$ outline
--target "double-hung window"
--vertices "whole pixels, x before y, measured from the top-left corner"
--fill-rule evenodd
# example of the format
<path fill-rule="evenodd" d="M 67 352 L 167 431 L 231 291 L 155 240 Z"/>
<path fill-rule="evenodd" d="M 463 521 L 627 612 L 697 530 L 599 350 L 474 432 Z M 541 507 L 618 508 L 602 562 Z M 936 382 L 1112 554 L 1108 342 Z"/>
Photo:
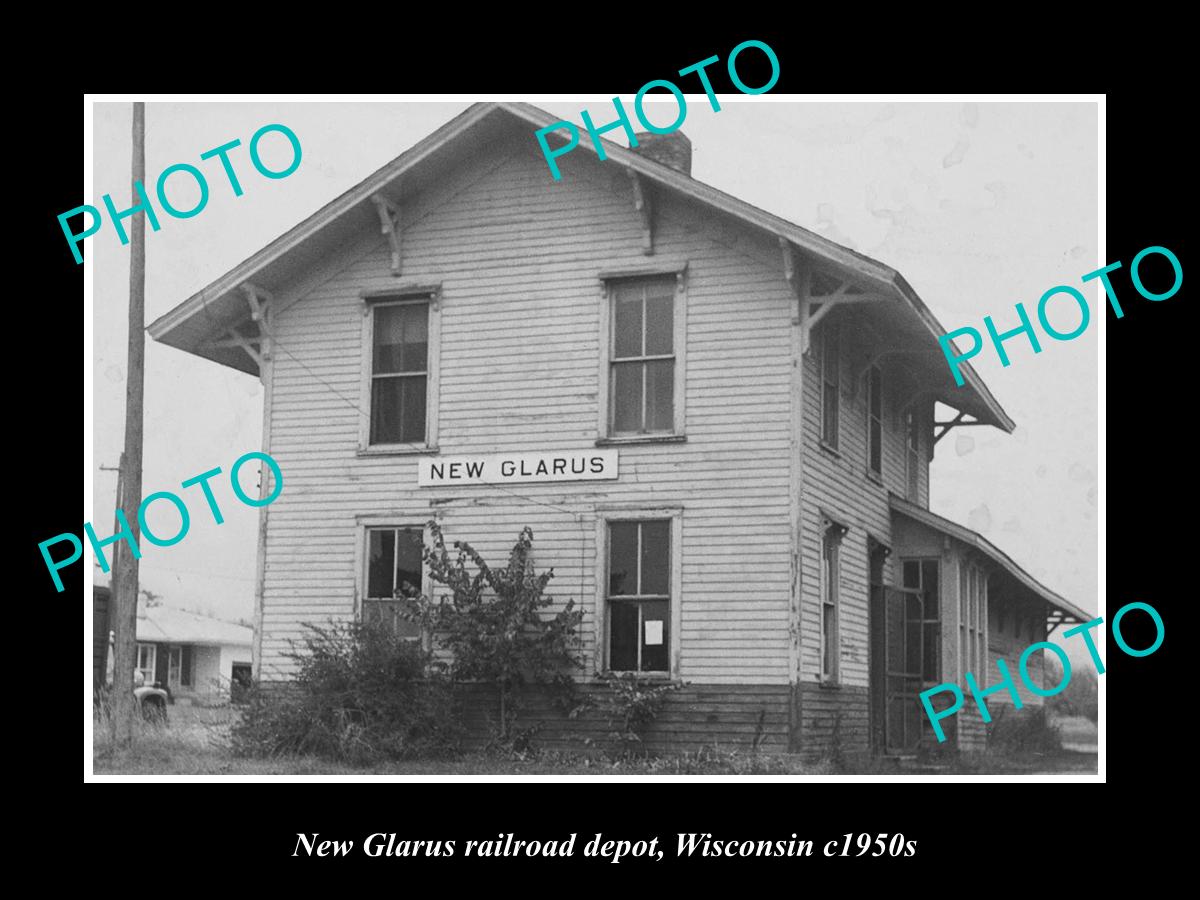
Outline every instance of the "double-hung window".
<path fill-rule="evenodd" d="M 834 449 L 838 448 L 839 428 L 840 357 L 840 336 L 836 325 L 828 322 L 821 330 L 820 345 L 821 397 L 821 437 L 824 444 Z"/>
<path fill-rule="evenodd" d="M 878 366 L 871 366 L 867 373 L 867 419 L 868 467 L 870 472 L 877 476 L 882 476 L 883 403 L 882 398 L 882 375 Z"/>
<path fill-rule="evenodd" d="M 630 521 L 612 520 L 608 522 L 608 578 L 607 582 L 608 668 L 613 671 L 669 673 L 670 669 L 670 634 L 672 579 L 672 530 L 679 522 L 668 519 L 644 519 Z"/>
<path fill-rule="evenodd" d="M 368 373 L 365 389 L 369 406 L 369 421 L 365 422 L 364 449 L 422 449 L 433 443 L 430 421 L 435 390 L 436 318 L 434 298 L 430 292 L 416 295 L 369 296 L 365 310 L 366 326 L 364 345 L 369 347 Z"/>
<path fill-rule="evenodd" d="M 401 616 L 401 601 L 397 598 L 420 592 L 423 588 L 423 529 L 418 527 L 368 527 L 366 531 L 366 560 L 365 587 L 362 603 L 362 620 L 367 623 L 380 623 L 399 636 L 416 639 L 421 637 L 419 625 Z"/>
<path fill-rule="evenodd" d="M 615 279 L 609 282 L 607 318 L 609 336 L 606 375 L 608 383 L 606 437 L 618 439 L 682 434 L 682 365 L 680 292 L 675 275 L 644 278 Z"/>
<path fill-rule="evenodd" d="M 979 566 L 964 562 L 960 567 L 960 675 L 963 680 L 967 671 L 973 674 L 979 687 L 986 686 L 989 663 L 987 653 L 985 624 L 987 619 L 987 574 Z"/>
<path fill-rule="evenodd" d="M 840 637 L 839 608 L 841 571 L 840 560 L 840 547 L 842 538 L 847 530 L 844 526 L 826 521 L 824 525 L 822 545 L 821 594 L 822 599 L 820 627 L 821 639 L 821 681 L 828 683 L 837 683 L 840 672 Z"/>
<path fill-rule="evenodd" d="M 137 648 L 137 660 L 136 669 L 142 673 L 145 685 L 149 685 L 154 682 L 156 665 L 157 649 L 156 645 L 138 643 Z"/>

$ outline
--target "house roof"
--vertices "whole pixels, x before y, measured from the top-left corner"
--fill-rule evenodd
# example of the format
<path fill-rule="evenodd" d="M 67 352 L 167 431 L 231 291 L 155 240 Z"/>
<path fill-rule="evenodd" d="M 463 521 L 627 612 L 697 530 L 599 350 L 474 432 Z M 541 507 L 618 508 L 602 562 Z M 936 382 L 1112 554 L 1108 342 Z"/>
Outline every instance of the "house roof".
<path fill-rule="evenodd" d="M 149 607 L 139 604 L 137 616 L 136 637 L 139 642 L 162 642 L 182 644 L 217 645 L 242 645 L 248 647 L 252 644 L 253 630 L 241 625 L 183 610 L 161 605 Z"/>
<path fill-rule="evenodd" d="M 1069 619 L 1085 623 L 1095 617 L 1085 612 L 1036 580 L 1006 554 L 978 533 L 899 497 L 889 493 L 889 503 L 893 511 L 969 545 L 989 558 L 1022 586 Z"/>
<path fill-rule="evenodd" d="M 258 365 L 238 347 L 208 346 L 250 315 L 240 286 L 249 283 L 268 291 L 347 243 L 361 228 L 378 228 L 377 214 L 370 199 L 378 193 L 396 202 L 491 141 L 515 128 L 527 129 L 532 143 L 535 131 L 560 121 L 553 115 L 527 103 L 477 103 L 161 317 L 149 326 L 149 334 L 156 340 L 255 375 Z M 915 363 L 937 400 L 1011 433 L 1015 424 L 968 363 L 959 364 L 965 385 L 957 388 L 936 338 L 947 332 L 903 277 L 892 268 L 626 148 L 602 139 L 607 159 L 660 187 L 734 217 L 750 226 L 775 236 L 834 271 L 901 301 L 907 315 L 889 317 L 887 324 L 919 343 L 922 351 Z M 590 141 L 580 141 L 576 150 L 596 154 Z"/>

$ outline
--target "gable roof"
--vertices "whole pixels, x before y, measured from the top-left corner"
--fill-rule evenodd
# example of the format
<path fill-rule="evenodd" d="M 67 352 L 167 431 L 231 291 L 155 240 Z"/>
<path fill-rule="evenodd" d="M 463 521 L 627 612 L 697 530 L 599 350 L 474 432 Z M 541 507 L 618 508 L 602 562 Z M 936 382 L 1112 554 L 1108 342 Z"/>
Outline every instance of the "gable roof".
<path fill-rule="evenodd" d="M 298 268 L 311 265 L 346 242 L 363 227 L 379 228 L 371 197 L 379 193 L 394 200 L 398 191 L 412 191 L 499 135 L 523 126 L 533 143 L 535 131 L 561 121 L 548 112 L 526 103 L 478 102 L 151 324 L 148 330 L 153 339 L 255 375 L 257 365 L 240 348 L 204 346 L 210 339 L 223 336 L 224 330 L 250 317 L 240 286 L 250 282 L 267 289 Z M 936 385 L 936 399 L 1011 433 L 1015 425 L 968 362 L 960 364 L 964 385 L 957 388 L 936 339 L 946 331 L 904 278 L 892 268 L 629 149 L 602 138 L 605 154 L 612 164 L 635 173 L 661 188 L 691 199 L 777 237 L 840 274 L 901 300 L 917 327 L 914 333 L 930 350 L 922 369 L 923 380 Z M 597 154 L 590 141 L 580 141 L 575 150 Z"/>
<path fill-rule="evenodd" d="M 899 497 L 889 492 L 889 504 L 892 510 L 973 547 L 995 563 L 1022 586 L 1069 619 L 1085 623 L 1095 617 L 1085 612 L 1036 580 L 1006 554 L 978 533 Z"/>
<path fill-rule="evenodd" d="M 163 605 L 148 607 L 140 603 L 137 612 L 136 637 L 138 641 L 207 645 L 240 645 L 249 648 L 253 638 L 253 629 L 230 622 Z"/>

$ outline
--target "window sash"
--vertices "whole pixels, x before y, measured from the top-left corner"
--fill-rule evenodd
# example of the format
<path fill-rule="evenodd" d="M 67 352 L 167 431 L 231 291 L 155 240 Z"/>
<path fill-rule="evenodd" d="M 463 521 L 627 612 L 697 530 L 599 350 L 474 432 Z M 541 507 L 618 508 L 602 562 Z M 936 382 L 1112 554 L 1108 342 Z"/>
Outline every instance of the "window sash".
<path fill-rule="evenodd" d="M 827 527 L 823 537 L 822 556 L 821 657 L 821 678 L 828 681 L 836 681 L 839 675 L 840 663 L 840 635 L 838 625 L 838 613 L 840 566 L 840 538 L 833 528 Z"/>
<path fill-rule="evenodd" d="M 366 399 L 370 402 L 366 443 L 370 446 L 387 446 L 426 443 L 430 416 L 430 342 L 434 338 L 431 318 L 432 298 L 423 295 L 419 297 L 370 302 L 371 339 L 369 345 L 369 392 Z M 413 368 L 400 371 L 377 371 L 378 331 L 380 313 L 398 307 L 423 307 L 425 318 L 425 340 L 424 363 L 420 369 Z M 403 391 L 400 396 L 400 410 L 394 413 L 400 438 L 383 440 L 379 432 L 383 427 L 383 415 L 378 415 L 377 404 L 377 390 L 386 380 L 424 378 L 424 398 L 420 408 L 420 421 L 408 422 L 409 417 L 417 415 L 406 408 Z M 417 433 L 406 440 L 402 436 L 411 431 Z"/>
<path fill-rule="evenodd" d="M 398 616 L 400 602 L 396 597 L 396 591 L 400 586 L 401 550 L 401 534 L 416 535 L 423 547 L 424 541 L 424 529 L 412 526 L 370 526 L 365 529 L 364 576 L 362 596 L 362 620 L 366 622 L 376 617 L 391 618 L 390 627 L 401 639 L 420 640 L 422 636 L 417 625 Z M 377 533 L 389 535 L 391 541 L 390 596 L 372 596 L 371 591 L 371 572 L 372 564 L 371 551 L 372 535 Z M 425 590 L 425 565 L 423 557 L 419 563 L 420 570 L 419 583 L 412 586 L 421 592 Z"/>
<path fill-rule="evenodd" d="M 868 371 L 867 380 L 868 394 L 867 403 L 868 435 L 868 468 L 876 474 L 882 474 L 882 437 L 883 433 L 882 412 L 882 378 L 880 369 L 876 366 L 871 366 Z"/>
<path fill-rule="evenodd" d="M 670 434 L 676 430 L 676 372 L 675 319 L 677 314 L 674 284 L 656 279 L 612 282 L 609 294 L 609 398 L 608 433 L 613 435 Z M 636 302 L 638 318 L 638 352 L 619 352 L 622 337 L 618 330 L 618 315 L 622 303 Z M 650 300 L 666 301 L 670 312 L 669 320 L 659 322 L 659 343 L 666 341 L 669 345 L 669 352 L 650 352 Z M 636 415 L 630 418 L 629 400 L 618 393 L 619 372 L 627 372 L 635 366 L 641 367 L 634 382 L 637 386 Z M 666 369 L 661 375 L 657 393 L 650 390 L 651 370 Z M 669 407 L 654 416 L 652 407 L 660 400 Z M 633 291 L 639 293 L 635 301 L 630 301 L 628 294 Z M 657 417 L 658 427 L 651 427 Z"/>
<path fill-rule="evenodd" d="M 609 668 L 613 671 L 669 673 L 670 667 L 672 576 L 672 521 L 668 519 L 647 519 L 631 520 L 611 519 L 606 524 L 608 539 L 605 591 L 607 610 L 607 644 Z M 634 553 L 632 593 L 614 593 L 612 589 L 613 549 L 613 526 L 634 526 L 636 540 Z M 656 574 L 666 585 L 666 593 L 642 592 L 646 582 L 645 526 L 666 524 L 662 549 L 666 558 L 658 560 L 663 570 Z M 625 615 L 631 610 L 636 612 L 635 637 L 633 641 L 633 669 L 617 665 L 631 650 L 626 646 L 617 651 L 618 630 L 626 627 Z M 648 623 L 662 622 L 657 644 L 648 642 Z M 658 611 L 657 615 L 647 616 L 647 610 Z M 647 656 L 654 660 L 647 663 Z"/>

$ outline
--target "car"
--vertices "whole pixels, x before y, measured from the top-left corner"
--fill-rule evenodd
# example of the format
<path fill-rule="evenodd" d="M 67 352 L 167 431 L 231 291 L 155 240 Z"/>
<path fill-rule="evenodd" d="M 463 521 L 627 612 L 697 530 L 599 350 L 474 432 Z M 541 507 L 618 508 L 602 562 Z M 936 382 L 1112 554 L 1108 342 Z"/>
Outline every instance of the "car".
<path fill-rule="evenodd" d="M 170 692 L 158 686 L 157 682 L 148 686 L 144 682 L 144 675 L 139 671 L 135 671 L 134 678 L 134 696 L 143 717 L 146 721 L 158 724 L 167 724 L 167 706 L 171 701 Z"/>

